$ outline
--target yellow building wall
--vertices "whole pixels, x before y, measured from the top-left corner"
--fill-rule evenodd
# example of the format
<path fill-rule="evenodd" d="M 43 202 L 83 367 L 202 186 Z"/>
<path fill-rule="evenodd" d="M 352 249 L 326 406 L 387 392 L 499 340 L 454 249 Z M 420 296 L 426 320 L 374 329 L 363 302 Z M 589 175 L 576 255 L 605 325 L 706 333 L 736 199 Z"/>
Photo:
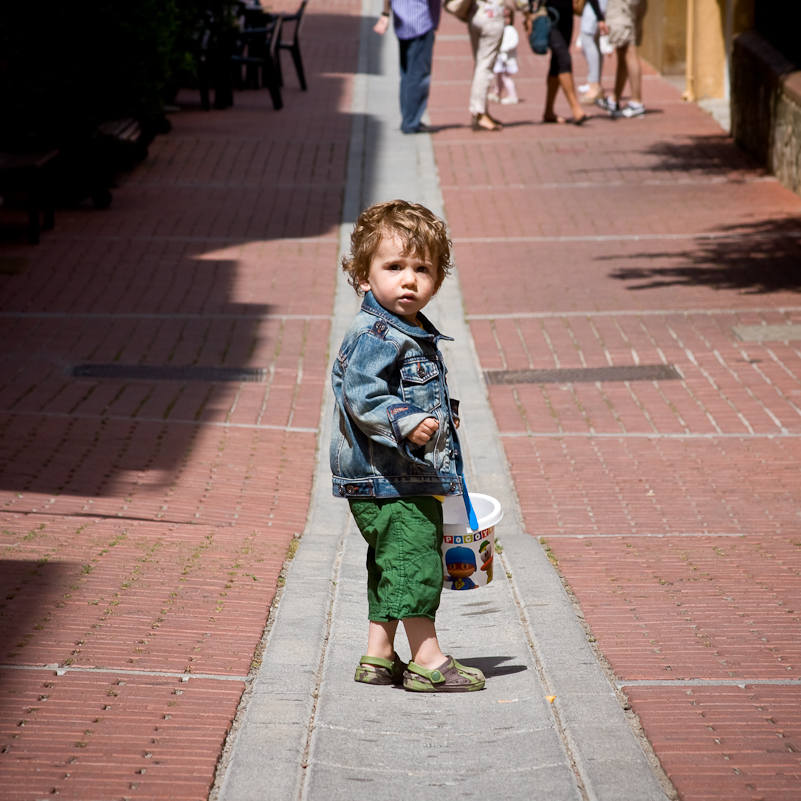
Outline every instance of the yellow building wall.
<path fill-rule="evenodd" d="M 688 87 L 692 92 L 694 100 L 726 97 L 728 75 L 726 66 L 727 58 L 725 37 L 726 15 L 726 0 L 690 0 L 690 12 L 694 11 L 692 30 L 688 30 L 688 49 L 692 47 L 692 57 L 687 71 Z M 691 22 L 688 18 L 688 27 Z"/>
<path fill-rule="evenodd" d="M 648 0 L 648 10 L 645 18 L 641 56 L 662 74 L 686 74 L 688 100 L 727 97 L 729 74 L 728 65 L 732 36 L 753 26 L 753 14 L 754 0 Z"/>
<path fill-rule="evenodd" d="M 680 74 L 685 73 L 687 16 L 687 0 L 649 0 L 644 25 L 641 56 L 662 74 Z"/>

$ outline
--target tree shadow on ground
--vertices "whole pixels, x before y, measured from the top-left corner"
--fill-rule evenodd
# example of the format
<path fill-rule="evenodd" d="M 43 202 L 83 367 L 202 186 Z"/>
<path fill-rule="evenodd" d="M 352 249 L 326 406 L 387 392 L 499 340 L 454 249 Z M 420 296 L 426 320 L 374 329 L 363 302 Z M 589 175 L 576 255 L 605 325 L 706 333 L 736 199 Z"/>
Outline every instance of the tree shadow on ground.
<path fill-rule="evenodd" d="M 658 160 L 647 168 L 655 172 L 685 173 L 692 177 L 729 175 L 733 172 L 744 170 L 752 172 L 751 176 L 744 176 L 744 180 L 762 177 L 767 174 L 754 158 L 739 148 L 729 136 L 722 134 L 718 136 L 693 136 L 680 139 L 665 140 L 656 142 L 647 147 L 644 152 Z"/>
<path fill-rule="evenodd" d="M 638 266 L 618 268 L 609 274 L 612 279 L 628 282 L 630 291 L 642 291 L 673 286 L 705 286 L 717 290 L 726 290 L 756 295 L 786 291 L 801 292 L 801 219 L 765 219 L 748 224 L 725 227 L 708 238 L 701 236 L 692 241 L 692 249 L 674 250 L 663 249 L 605 256 L 600 260 L 620 262 L 625 260 L 639 262 Z M 666 266 L 648 266 L 660 261 L 667 261 Z"/>

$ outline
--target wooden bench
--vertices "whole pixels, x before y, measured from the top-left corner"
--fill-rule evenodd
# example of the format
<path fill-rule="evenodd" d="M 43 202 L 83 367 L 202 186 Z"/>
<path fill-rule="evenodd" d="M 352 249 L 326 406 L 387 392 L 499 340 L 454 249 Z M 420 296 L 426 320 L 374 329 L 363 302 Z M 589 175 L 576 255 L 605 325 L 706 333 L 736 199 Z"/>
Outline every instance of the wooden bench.
<path fill-rule="evenodd" d="M 23 154 L 0 152 L 0 193 L 21 193 L 27 197 L 28 220 L 28 243 L 37 245 L 40 240 L 40 230 L 51 230 L 54 226 L 54 206 L 53 187 L 50 173 L 54 161 L 58 155 L 58 150 L 50 150 L 35 153 Z M 40 225 L 40 213 L 42 218 Z"/>

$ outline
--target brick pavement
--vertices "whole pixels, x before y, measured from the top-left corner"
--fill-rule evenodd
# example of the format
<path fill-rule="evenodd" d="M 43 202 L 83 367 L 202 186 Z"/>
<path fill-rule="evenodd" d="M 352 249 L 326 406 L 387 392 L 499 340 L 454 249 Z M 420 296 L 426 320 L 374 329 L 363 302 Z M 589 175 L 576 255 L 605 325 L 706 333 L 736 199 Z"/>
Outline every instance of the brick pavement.
<path fill-rule="evenodd" d="M 172 132 L 154 141 L 148 159 L 124 179 L 108 212 L 87 206 L 57 212 L 56 226 L 35 249 L 6 237 L 0 279 L 3 377 L 0 390 L 0 798 L 17 801 L 55 796 L 80 799 L 165 798 L 197 800 L 208 796 L 221 750 L 257 651 L 293 535 L 303 530 L 311 485 L 325 369 L 350 124 L 351 83 L 356 59 L 359 8 L 350 1 L 313 3 L 304 32 L 309 93 L 300 93 L 291 65 L 286 68 L 285 109 L 276 114 L 265 91 L 237 93 L 233 109 L 203 113 L 195 93 L 183 92 Z M 261 382 L 149 381 L 71 377 L 68 370 L 80 364 L 263 368 Z"/>
<path fill-rule="evenodd" d="M 624 691 L 681 799 L 796 799 L 801 785 L 801 655 L 798 648 L 801 575 L 801 350 L 798 339 L 745 341 L 736 334 L 744 326 L 799 326 L 800 200 L 754 166 L 701 110 L 681 102 L 677 91 L 648 70 L 645 77 L 645 118 L 613 121 L 600 115 L 581 128 L 540 124 L 546 62 L 522 48 L 518 88 L 523 104 L 492 109 L 508 125 L 501 134 L 471 134 L 466 111 L 471 60 L 463 26 L 446 18 L 435 61 L 432 122 L 443 127 L 433 142 L 448 219 L 452 228 L 467 313 L 482 370 L 517 370 L 671 364 L 682 380 L 490 385 L 489 394 L 529 533 L 538 536 L 579 605 L 599 654 Z"/>
<path fill-rule="evenodd" d="M 204 798 L 258 645 L 292 536 L 303 528 L 312 477 L 349 130 L 350 76 L 356 60 L 356 5 L 322 0 L 312 7 L 305 33 L 310 92 L 295 92 L 290 69 L 285 109 L 274 114 L 265 93 L 239 93 L 233 110 L 203 114 L 190 94 L 171 134 L 156 141 L 149 160 L 130 175 L 105 214 L 85 207 L 60 214 L 39 247 L 4 245 L 8 270 L 0 278 L 3 381 L 0 385 L 0 584 L 0 738 L 0 798 Z M 520 106 L 497 109 L 509 125 L 502 134 L 471 134 L 466 127 L 470 54 L 463 26 L 448 17 L 438 41 L 431 109 L 437 164 L 478 357 L 484 370 L 671 363 L 682 381 L 491 386 L 489 391 L 528 529 L 543 543 L 577 600 L 601 655 L 623 687 L 665 769 L 683 799 L 783 799 L 797 796 L 801 731 L 798 644 L 800 370 L 798 341 L 742 341 L 736 326 L 800 324 L 798 226 L 801 203 L 735 149 L 713 122 L 653 73 L 646 75 L 646 100 L 652 113 L 636 121 L 597 119 L 581 129 L 539 125 L 545 61 L 521 50 Z M 70 378 L 67 369 L 78 363 L 264 367 L 261 383 L 147 382 Z"/>

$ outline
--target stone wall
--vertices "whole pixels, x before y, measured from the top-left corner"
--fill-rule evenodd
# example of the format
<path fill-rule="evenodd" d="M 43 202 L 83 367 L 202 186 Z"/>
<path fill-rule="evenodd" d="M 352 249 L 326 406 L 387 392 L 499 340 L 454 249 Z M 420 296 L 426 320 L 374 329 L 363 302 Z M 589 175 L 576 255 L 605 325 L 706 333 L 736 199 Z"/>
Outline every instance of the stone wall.
<path fill-rule="evenodd" d="M 801 195 L 801 71 L 753 29 L 735 37 L 732 55 L 731 106 L 732 135 L 739 146 L 752 154 L 770 170 L 786 186 Z"/>

